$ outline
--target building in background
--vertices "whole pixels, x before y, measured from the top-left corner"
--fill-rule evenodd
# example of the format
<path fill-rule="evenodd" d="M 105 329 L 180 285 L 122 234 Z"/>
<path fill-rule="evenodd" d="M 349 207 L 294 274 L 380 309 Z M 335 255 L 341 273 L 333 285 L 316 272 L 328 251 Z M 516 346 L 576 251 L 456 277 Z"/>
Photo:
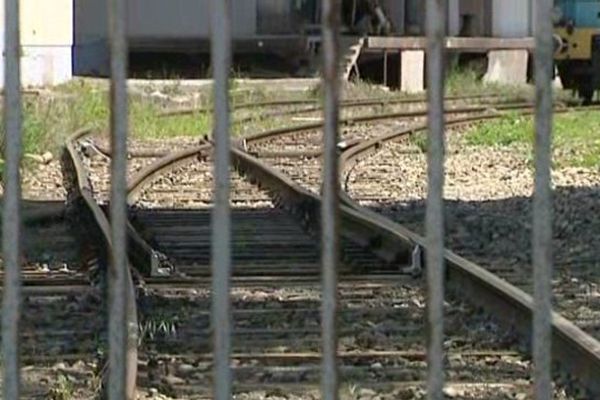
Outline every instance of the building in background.
<path fill-rule="evenodd" d="M 30 86 L 53 85 L 65 82 L 72 78 L 73 18 L 73 0 L 55 0 L 51 1 L 21 0 L 20 5 L 21 16 L 20 20 L 21 26 L 20 32 L 22 49 L 21 76 L 23 85 Z M 4 0 L 0 0 L 0 30 L 1 42 L 0 47 L 4 54 Z M 4 84 L 4 65 L 2 61 L 0 83 Z"/>
<path fill-rule="evenodd" d="M 108 55 L 107 0 L 57 0 L 51 1 L 21 0 L 22 80 L 24 85 L 50 85 L 67 81 L 74 75 L 106 76 L 109 68 Z M 274 56 L 296 67 L 306 64 L 319 47 L 320 0 L 232 0 L 234 51 L 236 55 L 263 55 Z M 208 54 L 210 29 L 209 0 L 128 0 L 128 33 L 130 50 L 135 53 L 150 52 L 155 53 Z M 531 10 L 532 0 L 448 0 L 448 34 L 452 36 L 480 36 L 521 37 L 528 36 L 532 33 Z M 424 34 L 424 8 L 422 0 L 344 0 L 344 35 L 381 35 L 418 36 Z M 0 8 L 3 15 L 4 0 L 0 0 Z M 0 27 L 3 47 L 3 23 Z"/>

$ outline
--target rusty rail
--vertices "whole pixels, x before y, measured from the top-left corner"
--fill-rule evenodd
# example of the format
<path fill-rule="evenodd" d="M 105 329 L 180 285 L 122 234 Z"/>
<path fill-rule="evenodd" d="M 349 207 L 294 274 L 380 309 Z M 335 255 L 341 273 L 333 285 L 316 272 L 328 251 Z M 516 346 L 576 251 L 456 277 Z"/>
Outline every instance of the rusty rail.
<path fill-rule="evenodd" d="M 85 168 L 79 155 L 76 146 L 77 141 L 90 134 L 90 130 L 81 130 L 70 136 L 66 143 L 63 155 L 63 161 L 66 171 L 70 172 L 67 178 L 69 182 L 69 208 L 83 215 L 86 221 L 93 240 L 99 240 L 103 244 L 104 250 L 103 258 L 106 260 L 107 274 L 114 274 L 114 266 L 109 261 L 112 248 L 111 230 L 109 221 L 102 209 L 94 199 Z M 135 398 L 137 371 L 137 332 L 138 326 L 135 290 L 130 267 L 125 273 L 127 284 L 127 299 L 126 310 L 127 330 L 128 334 L 126 359 L 127 365 L 126 392 L 129 399 Z M 109 378 L 104 374 L 103 379 Z M 109 370 L 104 367 L 104 371 Z"/>

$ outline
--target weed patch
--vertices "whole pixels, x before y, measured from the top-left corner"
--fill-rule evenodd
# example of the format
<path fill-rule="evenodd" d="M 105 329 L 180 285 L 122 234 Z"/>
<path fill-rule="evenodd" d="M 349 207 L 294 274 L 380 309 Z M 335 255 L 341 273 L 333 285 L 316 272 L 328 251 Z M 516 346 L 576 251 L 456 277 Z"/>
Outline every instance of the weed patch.
<path fill-rule="evenodd" d="M 108 91 L 105 86 L 78 81 L 56 87 L 50 94 L 24 98 L 22 111 L 23 117 L 23 153 L 39 153 L 50 151 L 56 155 L 69 135 L 78 129 L 87 127 L 98 130 L 108 130 L 110 117 Z M 130 137 L 155 139 L 179 136 L 198 136 L 210 130 L 210 115 L 198 113 L 199 114 L 163 118 L 159 116 L 160 106 L 147 97 L 131 94 L 129 100 Z M 2 136 L 5 134 L 3 121 L 1 121 Z"/>
<path fill-rule="evenodd" d="M 555 115 L 553 129 L 553 152 L 555 166 L 569 166 L 595 168 L 600 167 L 600 112 L 594 111 L 586 111 Z M 534 139 L 534 123 L 531 117 L 527 117 L 514 114 L 510 114 L 500 119 L 479 124 L 467 131 L 464 137 L 466 144 L 476 146 L 514 146 L 523 145 L 524 150 L 531 152 L 533 147 Z"/>
<path fill-rule="evenodd" d="M 48 398 L 52 400 L 70 400 L 75 398 L 74 387 L 70 380 L 64 375 L 60 375 L 55 383 L 48 393 Z"/>

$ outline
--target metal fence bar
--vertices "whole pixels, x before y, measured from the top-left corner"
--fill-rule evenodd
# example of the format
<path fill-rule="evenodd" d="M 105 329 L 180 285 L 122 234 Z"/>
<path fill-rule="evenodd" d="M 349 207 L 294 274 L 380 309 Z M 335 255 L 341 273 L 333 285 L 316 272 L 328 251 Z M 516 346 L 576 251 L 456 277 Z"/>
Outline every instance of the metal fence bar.
<path fill-rule="evenodd" d="M 339 396 L 339 382 L 337 364 L 337 329 L 336 325 L 337 309 L 337 274 L 339 255 L 339 234 L 338 229 L 339 195 L 337 144 L 338 139 L 339 103 L 339 28 L 341 16 L 340 0 L 323 0 L 322 7 L 322 27 L 324 58 L 323 85 L 325 90 L 324 119 L 323 135 L 324 139 L 323 172 L 323 200 L 321 212 L 322 228 L 322 347 L 323 354 L 322 365 L 322 399 L 327 400 L 337 400 Z"/>
<path fill-rule="evenodd" d="M 3 379 L 3 399 L 18 399 L 20 395 L 19 325 L 20 321 L 21 302 L 20 298 L 21 286 L 20 266 L 19 259 L 21 247 L 20 239 L 21 231 L 21 190 L 19 169 L 22 149 L 21 129 L 22 125 L 20 66 L 19 5 L 19 0 L 5 0 L 5 101 L 4 110 L 5 136 L 4 197 L 2 227 L 2 247 L 4 262 L 4 278 L 2 316 L 2 352 L 4 368 Z"/>
<path fill-rule="evenodd" d="M 215 149 L 214 172 L 215 185 L 214 190 L 214 206 L 212 218 L 212 267 L 213 285 L 212 318 L 214 341 L 214 399 L 219 400 L 230 400 L 232 393 L 232 376 L 230 365 L 232 319 L 230 309 L 231 239 L 231 220 L 229 203 L 230 189 L 230 174 L 229 170 L 230 158 L 230 122 L 228 98 L 228 81 L 231 62 L 231 0 L 211 0 L 211 19 L 212 30 L 211 37 L 211 53 L 214 84 L 214 135 Z"/>
<path fill-rule="evenodd" d="M 535 306 L 533 333 L 534 382 L 536 400 L 550 400 L 552 396 L 551 375 L 551 302 L 552 288 L 551 284 L 552 268 L 552 206 L 550 170 L 551 166 L 552 106 L 553 45 L 552 36 L 552 0 L 536 0 L 535 5 L 536 29 L 535 34 L 536 41 L 535 60 L 536 100 L 535 119 L 536 123 L 535 146 L 535 185 L 533 219 L 534 302 Z"/>
<path fill-rule="evenodd" d="M 446 0 L 427 0 L 426 6 L 427 54 L 428 120 L 429 129 L 428 154 L 428 189 L 426 219 L 427 251 L 428 311 L 428 351 L 427 355 L 429 368 L 427 385 L 428 399 L 443 399 L 444 374 L 443 367 L 443 342 L 444 270 L 444 226 L 443 203 L 444 167 L 444 64 L 446 12 Z"/>
<path fill-rule="evenodd" d="M 110 91 L 111 107 L 111 145 L 112 149 L 111 170 L 111 194 L 110 205 L 112 250 L 109 274 L 109 384 L 108 392 L 109 398 L 114 400 L 127 398 L 127 344 L 128 340 L 127 317 L 128 289 L 127 285 L 128 261 L 126 250 L 126 223 L 127 217 L 126 188 L 128 112 L 127 99 L 127 61 L 128 57 L 126 32 L 127 10 L 127 0 L 109 0 L 108 5 L 108 13 L 110 44 L 111 87 Z"/>

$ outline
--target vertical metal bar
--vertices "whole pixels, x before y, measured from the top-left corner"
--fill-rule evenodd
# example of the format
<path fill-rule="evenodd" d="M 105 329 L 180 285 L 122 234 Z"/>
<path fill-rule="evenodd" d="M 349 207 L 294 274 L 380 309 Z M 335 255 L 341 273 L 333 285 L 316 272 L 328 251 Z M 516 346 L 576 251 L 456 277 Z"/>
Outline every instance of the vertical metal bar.
<path fill-rule="evenodd" d="M 536 124 L 535 147 L 535 184 L 533 222 L 534 303 L 535 307 L 533 333 L 534 382 L 536 400 L 550 400 L 552 396 L 551 375 L 551 301 L 552 289 L 551 285 L 552 267 L 552 212 L 551 179 L 552 103 L 553 48 L 552 35 L 552 0 L 536 0 L 535 33 L 536 41 L 535 60 L 536 106 L 535 116 Z"/>
<path fill-rule="evenodd" d="M 230 229 L 231 221 L 229 203 L 230 189 L 229 174 L 230 155 L 228 82 L 231 60 L 231 10 L 230 0 L 211 0 L 211 21 L 212 28 L 211 43 L 211 53 L 214 84 L 214 136 L 215 150 L 214 173 L 215 184 L 214 191 L 214 206 L 212 218 L 212 267 L 213 285 L 212 318 L 214 341 L 214 399 L 219 400 L 230 400 L 232 392 L 232 376 L 230 366 L 231 338 L 230 287 L 231 261 L 231 234 Z"/>
<path fill-rule="evenodd" d="M 444 90 L 444 62 L 446 21 L 445 0 L 427 0 L 426 7 L 426 25 L 428 42 L 427 57 L 428 117 L 429 132 L 428 149 L 428 192 L 426 218 L 427 250 L 428 307 L 428 364 L 429 368 L 427 390 L 429 399 L 443 400 L 444 373 L 443 368 L 443 342 L 444 270 L 445 266 L 443 254 L 444 240 L 443 190 L 444 182 L 444 104 L 443 100 Z"/>
<path fill-rule="evenodd" d="M 323 0 L 322 9 L 322 27 L 324 60 L 323 76 L 325 92 L 324 120 L 323 191 L 323 200 L 321 213 L 322 227 L 322 348 L 323 355 L 322 366 L 322 399 L 327 400 L 337 400 L 339 396 L 339 384 L 337 364 L 337 329 L 336 325 L 337 307 L 337 274 L 339 255 L 339 234 L 338 229 L 339 195 L 337 144 L 338 139 L 339 101 L 339 28 L 341 16 L 340 0 Z"/>
<path fill-rule="evenodd" d="M 109 398 L 114 400 L 127 398 L 127 348 L 128 336 L 127 315 L 128 289 L 127 285 L 128 267 L 128 260 L 126 252 L 126 184 L 128 113 L 126 80 L 127 76 L 128 54 L 126 36 L 127 6 L 126 0 L 108 0 L 108 19 L 109 23 L 111 84 L 110 88 L 111 110 L 111 145 L 112 149 L 110 214 L 112 251 L 109 272 L 109 385 L 108 391 Z"/>
<path fill-rule="evenodd" d="M 5 133 L 4 144 L 5 148 L 4 183 L 5 187 L 2 226 L 2 247 L 4 262 L 4 287 L 2 313 L 2 353 L 4 360 L 3 389 L 3 399 L 18 399 L 20 394 L 19 328 L 21 305 L 20 298 L 21 288 L 20 265 L 21 206 L 20 165 L 22 146 L 21 130 L 22 124 L 20 67 L 19 0 L 5 0 L 5 104 L 4 109 Z"/>

